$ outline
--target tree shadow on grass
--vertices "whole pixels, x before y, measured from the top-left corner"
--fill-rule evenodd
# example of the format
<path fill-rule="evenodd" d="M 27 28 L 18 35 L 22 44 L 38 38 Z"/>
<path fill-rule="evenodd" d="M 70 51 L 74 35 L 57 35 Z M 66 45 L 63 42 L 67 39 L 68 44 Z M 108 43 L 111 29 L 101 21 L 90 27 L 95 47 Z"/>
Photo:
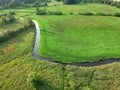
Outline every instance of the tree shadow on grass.
<path fill-rule="evenodd" d="M 53 85 L 49 83 L 48 80 L 43 79 L 43 77 L 41 77 L 41 75 L 39 73 L 33 72 L 29 75 L 28 79 L 30 83 L 32 86 L 33 87 L 37 90 L 63 90 L 61 88 L 63 87 L 57 86 L 51 86 Z"/>

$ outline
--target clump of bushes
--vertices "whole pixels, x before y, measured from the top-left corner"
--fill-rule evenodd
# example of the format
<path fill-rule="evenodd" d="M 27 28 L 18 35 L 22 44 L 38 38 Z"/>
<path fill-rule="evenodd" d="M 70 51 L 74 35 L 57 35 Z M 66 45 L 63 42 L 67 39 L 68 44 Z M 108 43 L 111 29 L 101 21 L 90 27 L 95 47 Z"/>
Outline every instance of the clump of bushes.
<path fill-rule="evenodd" d="M 76 4 L 80 3 L 80 0 L 64 0 L 64 4 Z"/>
<path fill-rule="evenodd" d="M 112 16 L 112 14 L 107 14 L 103 13 L 99 13 L 96 15 L 103 16 Z"/>
<path fill-rule="evenodd" d="M 75 13 L 71 12 L 68 14 L 72 15 Z"/>
<path fill-rule="evenodd" d="M 31 18 L 28 17 L 26 20 L 25 26 L 28 27 L 33 27 L 34 25 L 34 24 Z"/>
<path fill-rule="evenodd" d="M 84 12 L 84 15 L 91 16 L 95 15 L 94 14 L 90 12 L 86 12 L 85 14 Z"/>
<path fill-rule="evenodd" d="M 46 14 L 51 15 L 62 15 L 64 14 L 60 11 L 48 11 L 48 13 L 46 9 L 42 9 L 36 8 L 36 15 L 48 15 Z"/>
<path fill-rule="evenodd" d="M 94 15 L 94 14 L 90 12 L 86 12 L 84 13 L 77 13 L 80 15 L 92 16 Z"/>
<path fill-rule="evenodd" d="M 47 6 L 47 2 L 40 3 L 40 1 L 35 1 L 35 4 L 34 2 L 33 7 L 38 7 Z"/>
<path fill-rule="evenodd" d="M 3 17 L 1 18 L 2 20 L 1 24 L 7 24 L 8 22 L 6 17 Z"/>
<path fill-rule="evenodd" d="M 6 30 L 5 33 L 4 32 L 1 36 L 0 34 L 0 42 L 7 40 L 9 38 L 13 37 L 19 33 L 26 29 L 26 27 L 21 27 L 23 28 L 20 28 L 16 30 Z"/>
<path fill-rule="evenodd" d="M 47 14 L 46 9 L 42 9 L 36 8 L 36 15 L 46 15 Z"/>
<path fill-rule="evenodd" d="M 15 22 L 15 20 L 16 20 L 14 16 L 9 15 L 7 16 L 3 16 L 2 19 L 2 24 L 6 24 Z"/>
<path fill-rule="evenodd" d="M 35 26 L 34 25 L 32 21 L 32 19 L 28 18 L 26 21 L 24 26 L 18 29 L 14 30 L 7 30 L 2 34 L 0 36 L 0 42 L 7 40 L 7 39 L 15 36 L 21 32 L 25 31 L 26 29 L 27 31 L 27 28 Z M 9 21 L 6 21 L 6 17 L 5 19 L 3 18 L 5 20 L 2 20 L 6 23 L 7 22 Z"/>
<path fill-rule="evenodd" d="M 16 20 L 14 16 L 15 14 L 15 12 L 11 11 L 7 14 L 4 14 L 0 15 L 2 21 L 1 24 L 6 24 L 15 22 L 15 20 Z"/>
<path fill-rule="evenodd" d="M 9 14 L 10 15 L 14 15 L 17 14 L 13 11 L 10 11 Z"/>
<path fill-rule="evenodd" d="M 51 15 L 62 15 L 64 14 L 60 11 L 48 11 L 48 14 Z"/>
<path fill-rule="evenodd" d="M 114 16 L 120 17 L 120 13 L 116 13 Z"/>

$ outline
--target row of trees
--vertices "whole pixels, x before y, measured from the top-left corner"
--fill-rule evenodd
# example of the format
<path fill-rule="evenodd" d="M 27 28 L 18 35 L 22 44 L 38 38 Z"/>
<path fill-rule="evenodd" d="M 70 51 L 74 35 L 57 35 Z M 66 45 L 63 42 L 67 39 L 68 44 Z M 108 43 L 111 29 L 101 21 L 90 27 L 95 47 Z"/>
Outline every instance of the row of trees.
<path fill-rule="evenodd" d="M 2 8 L 7 8 L 22 7 L 26 7 L 33 6 L 34 7 L 47 6 L 47 2 L 51 2 L 51 0 L 0 0 L 0 6 L 2 6 Z M 97 3 L 106 4 L 114 6 L 120 7 L 120 2 L 111 0 L 55 0 L 57 1 L 61 1 L 65 3 L 66 4 L 72 4 L 87 3 Z"/>
<path fill-rule="evenodd" d="M 2 6 L 2 8 L 10 8 L 19 7 L 23 7 L 36 6 L 41 6 L 46 5 L 46 2 L 50 2 L 52 0 L 0 0 L 0 6 Z"/>
<path fill-rule="evenodd" d="M 85 3 L 99 3 L 106 4 L 119 3 L 117 1 L 109 0 L 64 0 L 64 3 L 67 4 L 72 4 Z"/>
<path fill-rule="evenodd" d="M 64 0 L 64 3 L 67 4 L 73 4 L 86 3 L 97 3 L 106 4 L 118 7 L 119 9 L 120 7 L 120 1 L 106 0 Z"/>

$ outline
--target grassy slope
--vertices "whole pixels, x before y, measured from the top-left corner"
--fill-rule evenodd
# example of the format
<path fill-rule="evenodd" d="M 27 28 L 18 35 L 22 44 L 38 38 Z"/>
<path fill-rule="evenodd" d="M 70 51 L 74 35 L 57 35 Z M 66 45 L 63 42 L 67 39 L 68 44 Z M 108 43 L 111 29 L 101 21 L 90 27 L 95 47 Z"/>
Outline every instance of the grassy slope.
<path fill-rule="evenodd" d="M 66 66 L 64 72 L 62 70 L 62 66 L 61 66 L 57 64 L 51 63 L 44 61 L 37 60 L 33 57 L 31 51 L 32 53 L 34 43 L 35 35 L 35 29 L 32 28 L 28 30 L 24 32 L 23 32 L 17 36 L 2 43 L 0 43 L 0 51 L 2 52 L 2 56 L 0 53 L 0 89 L 3 90 L 28 90 L 36 90 L 36 88 L 29 82 L 29 78 L 31 74 L 36 73 L 40 75 L 40 81 L 43 83 L 39 84 L 38 85 L 37 90 L 83 90 L 118 90 L 120 89 L 119 85 L 120 79 L 119 70 L 120 72 L 120 64 L 118 63 L 97 67 L 93 67 L 89 68 L 82 67 Z"/>
<path fill-rule="evenodd" d="M 12 38 L 12 40 L 8 42 L 8 41 L 1 43 L 0 48 L 0 63 L 1 61 L 0 65 L 1 65 L 8 62 L 13 59 L 18 58 L 18 56 L 23 56 L 21 55 L 25 54 L 30 50 L 32 49 L 30 47 L 34 46 L 33 45 L 33 44 L 30 46 L 28 47 L 26 46 L 34 42 L 33 41 L 32 39 L 31 43 L 29 40 L 28 42 L 29 36 L 24 33 L 21 34 L 25 37 L 25 39 L 23 38 L 18 38 L 20 37 L 14 38 Z M 28 29 L 27 33 L 28 31 L 29 35 L 33 36 L 34 35 L 31 31 L 30 33 Z M 24 48 L 22 47 L 26 47 L 26 49 Z M 21 42 L 20 44 L 18 43 Z M 28 43 L 23 43 L 26 42 Z"/>
<path fill-rule="evenodd" d="M 35 37 L 35 33 L 33 30 L 33 28 L 32 28 L 27 31 L 22 33 L 14 38 L 8 40 L 0 44 L 0 49 L 4 51 L 5 50 L 6 51 L 4 55 L 4 57 L 0 57 L 0 62 L 4 62 L 5 63 L 0 66 L 0 89 L 3 90 L 7 90 L 5 89 L 12 90 L 36 90 L 36 88 L 29 82 L 29 78 L 32 73 L 36 73 L 40 75 L 40 81 L 42 81 L 42 84 L 38 84 L 37 90 L 104 90 L 118 90 L 120 89 L 119 85 L 120 79 L 119 70 L 120 72 L 120 64 L 118 63 L 111 64 L 98 67 L 94 67 L 88 68 L 82 67 L 66 66 L 64 72 L 62 70 L 62 66 L 61 66 L 57 64 L 51 63 L 44 61 L 36 60 L 32 55 L 33 46 Z M 14 59 L 14 55 L 16 56 Z M 7 56 L 8 54 L 9 56 L 9 57 Z M 6 58 L 6 59 L 4 58 L 5 56 Z M 11 52 L 11 56 L 10 54 Z"/>
<path fill-rule="evenodd" d="M 96 61 L 100 59 L 113 58 L 119 58 L 120 55 L 119 50 L 120 49 L 119 44 L 120 44 L 119 41 L 120 38 L 119 33 L 120 27 L 119 29 L 120 19 L 116 17 L 110 17 L 94 16 L 96 17 L 90 16 L 73 16 L 67 15 L 67 18 L 65 14 L 64 16 L 42 16 L 37 18 L 35 15 L 36 20 L 38 20 L 41 28 L 41 45 L 39 49 L 39 53 L 44 57 L 51 58 L 64 62 L 91 62 Z"/>
<path fill-rule="evenodd" d="M 96 14 L 100 12 L 103 13 L 109 14 L 113 14 L 117 12 L 120 12 L 120 8 L 119 10 L 118 8 L 107 5 L 97 4 L 81 4 L 79 5 L 64 5 L 60 6 L 62 5 L 58 6 L 54 6 L 46 7 L 47 10 L 57 11 L 61 11 L 66 14 L 70 13 L 71 12 L 75 13 L 76 14 L 80 13 L 89 12 Z"/>
<path fill-rule="evenodd" d="M 16 37 L 4 42 L 0 44 L 0 50 L 2 54 L 0 54 L 0 80 L 1 78 L 0 85 L 0 89 L 5 90 L 9 88 L 9 90 L 18 90 L 18 89 L 22 90 L 24 89 L 29 90 L 33 90 L 35 89 L 30 83 L 28 80 L 29 75 L 34 72 L 39 73 L 42 78 L 42 81 L 44 81 L 44 84 L 39 86 L 40 90 L 62 90 L 63 86 L 62 73 L 61 69 L 63 68 L 58 65 L 54 65 L 56 64 L 49 63 L 42 61 L 36 61 L 36 60 L 33 56 L 32 58 L 32 53 L 31 53 L 33 48 L 35 36 L 35 33 L 33 28 L 30 28 L 32 29 L 26 31 L 22 33 Z"/>
<path fill-rule="evenodd" d="M 42 9 L 46 9 L 48 11 L 61 11 L 65 14 L 70 14 L 68 13 L 73 12 L 75 14 L 87 12 L 90 12 L 95 14 L 99 13 L 114 14 L 120 12 L 120 9 L 119 8 L 107 5 L 99 4 L 92 4 L 88 3 L 90 4 L 86 4 L 74 5 L 58 5 L 56 6 L 52 5 L 45 7 L 39 7 Z M 10 10 L 15 11 L 20 13 L 24 13 L 22 12 L 27 13 L 35 13 L 35 10 L 37 9 L 33 8 L 24 8 L 22 9 L 13 9 L 5 10 L 1 10 L 0 14 L 3 13 L 10 11 Z"/>
<path fill-rule="evenodd" d="M 65 83 L 66 85 L 64 86 L 65 90 L 120 90 L 120 63 L 113 63 L 115 64 L 105 65 L 106 66 L 93 67 L 89 68 L 81 67 L 77 68 L 79 67 L 74 67 L 68 66 L 66 67 L 65 76 L 66 76 L 65 79 L 66 77 Z"/>
<path fill-rule="evenodd" d="M 34 72 L 38 73 L 42 79 L 40 80 L 42 80 L 44 84 L 40 84 L 38 88 L 41 90 L 86 90 L 118 90 L 120 89 L 119 85 L 120 87 L 120 63 L 116 63 L 108 65 L 103 65 L 105 66 L 87 68 L 83 67 L 77 67 L 69 66 L 65 67 L 64 76 L 63 75 L 62 67 L 61 66 L 56 64 L 50 63 L 43 61 L 36 60 L 32 55 L 32 53 L 31 53 L 33 48 L 35 36 L 33 31 L 31 31 L 35 29 L 33 29 L 22 33 L 16 37 L 2 43 L 2 45 L 0 42 L 0 89 L 3 90 L 28 90 L 37 90 L 30 84 L 29 79 L 28 81 L 30 75 Z M 46 25 L 48 26 L 47 28 L 49 28 L 49 23 L 45 21 L 47 21 L 48 20 L 41 19 L 40 20 L 43 20 L 44 23 L 40 23 L 41 21 L 39 21 L 39 22 L 42 27 L 46 28 Z M 53 35 L 51 32 L 45 31 L 43 29 L 42 34 L 48 34 L 48 36 Z M 35 17 L 38 21 L 40 17 Z M 8 58 L 9 54 L 11 59 Z M 28 39 L 29 41 L 29 42 L 27 41 Z M 3 54 L 4 56 L 4 57 L 2 56 Z M 14 56 L 15 53 L 15 58 Z"/>
<path fill-rule="evenodd" d="M 39 49 L 39 52 L 41 56 L 49 58 L 53 58 L 53 59 L 68 63 L 71 62 L 89 62 L 98 61 L 99 59 L 114 58 L 119 58 L 119 38 L 120 40 L 119 33 L 119 29 L 120 31 L 119 24 L 120 24 L 119 21 L 120 19 L 116 17 L 111 17 L 105 16 L 107 17 L 99 16 L 87 16 L 73 15 L 53 16 L 54 15 L 48 16 L 40 16 L 32 15 L 32 18 L 38 20 L 41 30 L 42 30 L 41 35 L 41 45 Z M 75 12 L 80 12 L 78 11 L 86 12 L 90 12 L 88 11 L 95 13 L 101 12 L 105 13 L 110 13 L 112 14 L 120 11 L 120 9 L 106 5 L 94 4 L 84 4 L 82 5 L 70 5 L 56 6 L 52 6 L 46 7 L 48 11 L 49 10 L 60 10 L 67 14 L 72 11 Z M 73 7 L 77 7 L 73 9 Z"/>

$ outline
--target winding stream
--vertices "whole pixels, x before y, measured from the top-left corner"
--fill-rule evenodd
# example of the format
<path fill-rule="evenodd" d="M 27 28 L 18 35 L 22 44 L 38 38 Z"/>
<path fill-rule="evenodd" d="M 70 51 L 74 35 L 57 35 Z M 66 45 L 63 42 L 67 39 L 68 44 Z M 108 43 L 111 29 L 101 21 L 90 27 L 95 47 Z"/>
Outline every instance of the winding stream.
<path fill-rule="evenodd" d="M 57 61 L 56 61 L 52 59 L 40 57 L 38 53 L 38 48 L 40 44 L 40 30 L 38 22 L 35 20 L 31 20 L 34 22 L 36 29 L 36 39 L 33 52 L 34 57 L 40 60 L 45 60 L 51 62 L 57 63 L 63 66 L 69 65 L 78 66 L 86 66 L 84 67 L 98 66 L 108 64 L 116 62 L 120 62 L 120 59 L 114 59 L 102 60 L 94 62 L 90 62 L 78 63 L 79 62 L 75 63 L 71 63 L 69 64 Z"/>

